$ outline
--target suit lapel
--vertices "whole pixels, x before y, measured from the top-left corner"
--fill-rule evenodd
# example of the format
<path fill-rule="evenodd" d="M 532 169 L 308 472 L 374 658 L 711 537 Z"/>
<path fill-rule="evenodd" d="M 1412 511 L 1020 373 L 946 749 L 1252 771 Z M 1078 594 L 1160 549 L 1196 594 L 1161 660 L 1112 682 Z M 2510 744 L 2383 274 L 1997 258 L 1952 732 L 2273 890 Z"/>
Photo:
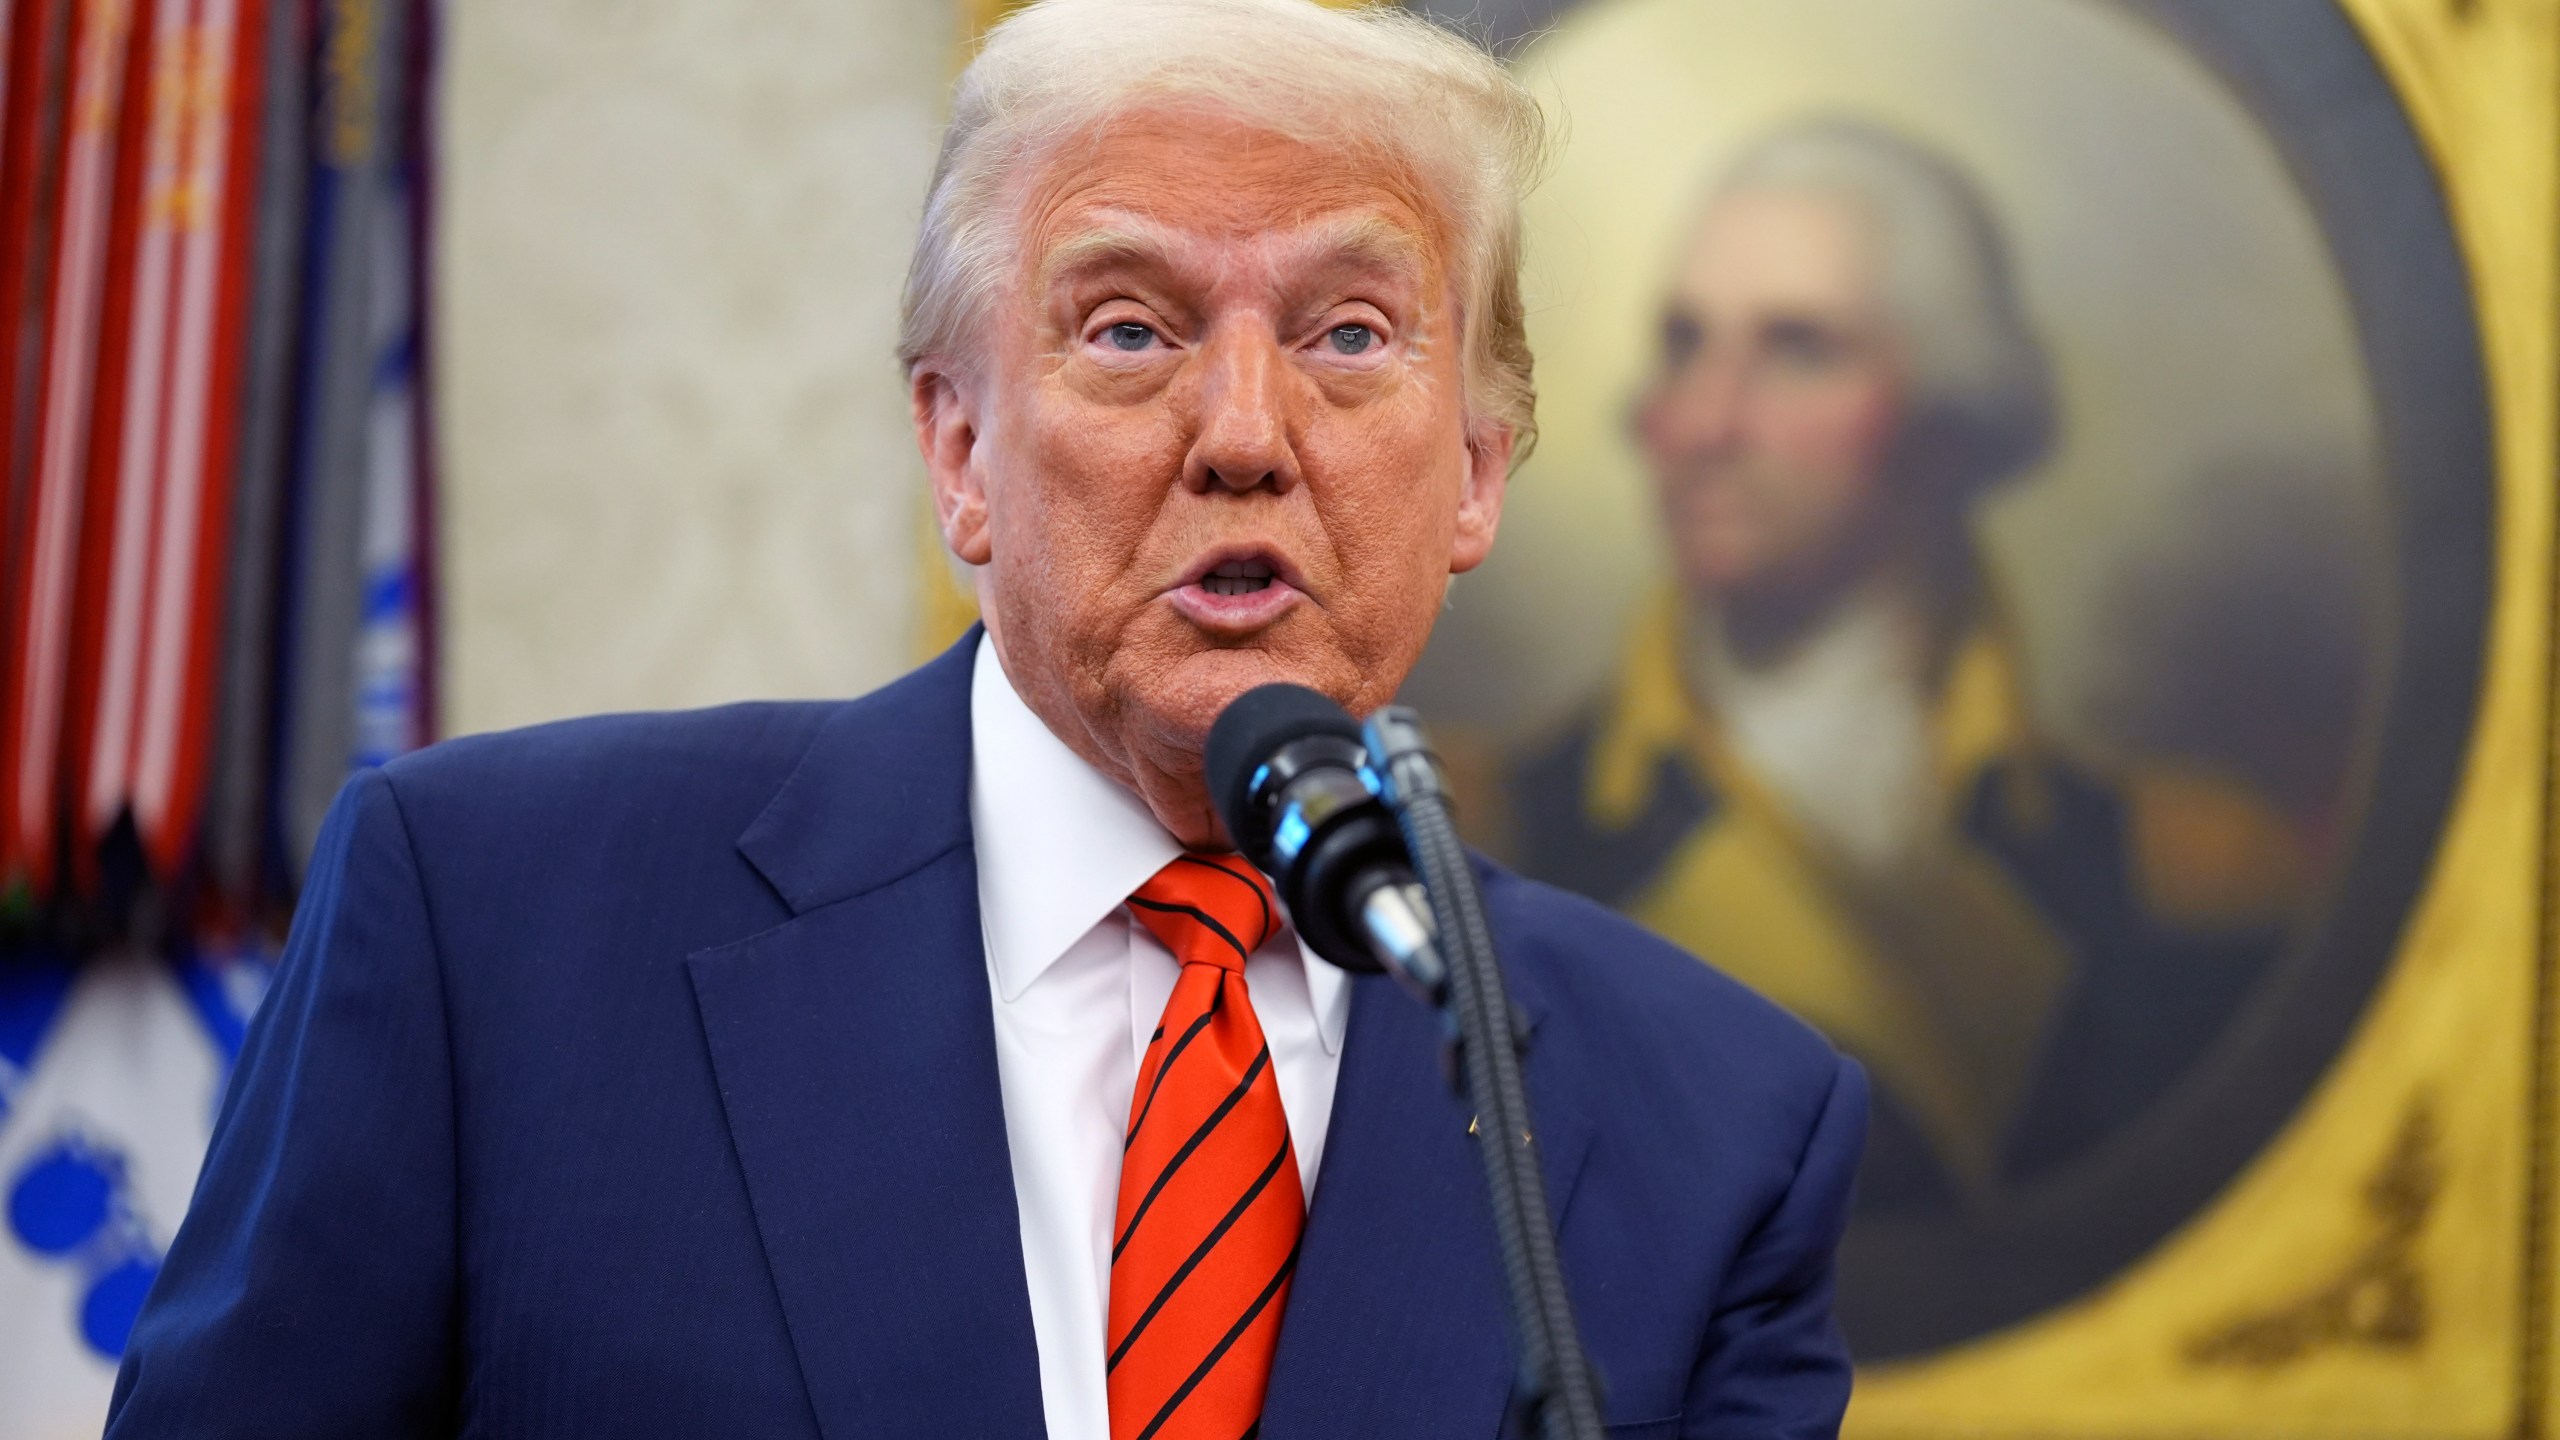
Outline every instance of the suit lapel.
<path fill-rule="evenodd" d="M 1270 1440 L 1362 1435 L 1487 1439 L 1501 1430 L 1511 1389 L 1513 1360 L 1505 1291 L 1481 1163 L 1467 1130 L 1472 1116 L 1443 1076 L 1438 1018 L 1381 977 L 1356 981 L 1337 1092 L 1296 1277 L 1293 1282 L 1261 1431 Z M 1529 1074 L 1551 1207 L 1560 1228 L 1591 1131 L 1533 1052 Z M 1514 1001 L 1533 1023 L 1542 1006 L 1509 966 Z"/>
<path fill-rule="evenodd" d="M 996 1063 L 968 824 L 968 665 L 975 634 L 938 662 L 841 712 L 740 844 L 796 914 L 780 927 L 689 959 L 700 1017 L 766 1255 L 821 1430 L 831 1440 L 1042 1435 L 1040 1387 Z"/>
<path fill-rule="evenodd" d="M 1041 1392 L 998 1077 L 968 814 L 972 632 L 933 664 L 841 710 L 738 845 L 795 915 L 781 927 L 690 957 L 701 1022 L 766 1254 L 821 1430 L 831 1440 L 1042 1436 Z M 1356 981 L 1335 1104 L 1261 1430 L 1273 1440 L 1364 1435 L 1489 1438 L 1502 1426 L 1513 1365 L 1502 1279 L 1468 1111 L 1443 1078 L 1438 1019 L 1380 977 Z M 1552 1209 L 1560 1227 L 1591 1135 L 1556 1072 L 1532 1048 L 1529 1070 Z M 1507 966 L 1514 1001 L 1532 1026 L 1543 1007 L 1532 976 Z"/>

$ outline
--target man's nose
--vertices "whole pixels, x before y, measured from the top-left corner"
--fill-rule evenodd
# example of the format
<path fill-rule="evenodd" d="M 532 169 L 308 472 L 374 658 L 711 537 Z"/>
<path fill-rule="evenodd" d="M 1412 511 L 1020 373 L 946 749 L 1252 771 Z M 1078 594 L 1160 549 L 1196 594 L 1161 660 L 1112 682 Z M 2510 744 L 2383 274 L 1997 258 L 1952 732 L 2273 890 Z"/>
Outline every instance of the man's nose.
<path fill-rule="evenodd" d="M 1241 494 L 1263 486 L 1284 494 L 1299 478 L 1289 426 L 1288 391 L 1291 372 L 1275 336 L 1263 327 L 1242 324 L 1225 327 L 1213 335 L 1195 363 L 1198 369 L 1196 437 L 1185 464 L 1184 484 L 1198 493 L 1220 488 Z"/>

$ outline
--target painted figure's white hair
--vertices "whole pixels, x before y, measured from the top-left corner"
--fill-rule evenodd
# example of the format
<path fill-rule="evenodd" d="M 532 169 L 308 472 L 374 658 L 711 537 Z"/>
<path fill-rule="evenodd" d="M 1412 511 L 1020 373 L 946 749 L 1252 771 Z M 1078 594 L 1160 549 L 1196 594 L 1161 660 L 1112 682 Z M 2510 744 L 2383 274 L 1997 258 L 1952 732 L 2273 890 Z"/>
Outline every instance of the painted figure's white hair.
<path fill-rule="evenodd" d="M 2024 312 L 2007 249 L 1989 205 L 1976 183 L 1947 156 L 1884 127 L 1853 119 L 1822 118 L 1777 131 L 1752 144 L 1719 178 L 1711 197 L 1764 188 L 1812 191 L 1842 199 L 1875 227 L 1883 264 L 1882 291 L 1911 368 L 1912 408 L 1908 421 L 1953 455 L 1959 498 L 2035 464 L 2049 445 L 2054 425 L 2052 382 L 2046 351 Z"/>
<path fill-rule="evenodd" d="M 926 362 L 966 370 L 986 306 L 1019 269 L 1016 183 L 1070 142 L 1123 115 L 1155 108 L 1206 108 L 1297 139 L 1379 157 L 1417 180 L 1443 213 L 1433 217 L 1451 236 L 1471 424 L 1489 420 L 1513 426 L 1523 455 L 1534 434 L 1534 387 L 1520 288 L 1520 199 L 1544 164 L 1545 126 L 1536 102 L 1497 61 L 1471 43 L 1391 6 L 1332 11 L 1308 0 L 1036 0 L 995 26 L 959 82 L 905 288 L 898 356 L 911 373 Z"/>

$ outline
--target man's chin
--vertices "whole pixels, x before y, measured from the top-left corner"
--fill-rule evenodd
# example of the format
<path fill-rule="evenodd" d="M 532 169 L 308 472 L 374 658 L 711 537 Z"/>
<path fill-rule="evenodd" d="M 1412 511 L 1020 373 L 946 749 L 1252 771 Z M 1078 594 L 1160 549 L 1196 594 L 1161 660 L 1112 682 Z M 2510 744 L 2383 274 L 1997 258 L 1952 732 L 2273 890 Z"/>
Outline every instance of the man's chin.
<path fill-rule="evenodd" d="M 1207 734 L 1219 715 L 1242 694 L 1261 685 L 1282 682 L 1309 686 L 1342 699 L 1345 688 L 1340 678 L 1350 667 L 1294 657 L 1282 651 L 1253 647 L 1209 647 L 1193 651 L 1160 668 L 1149 665 L 1136 680 L 1132 697 L 1153 720 L 1160 735 L 1167 741 L 1193 752 L 1205 745 Z"/>

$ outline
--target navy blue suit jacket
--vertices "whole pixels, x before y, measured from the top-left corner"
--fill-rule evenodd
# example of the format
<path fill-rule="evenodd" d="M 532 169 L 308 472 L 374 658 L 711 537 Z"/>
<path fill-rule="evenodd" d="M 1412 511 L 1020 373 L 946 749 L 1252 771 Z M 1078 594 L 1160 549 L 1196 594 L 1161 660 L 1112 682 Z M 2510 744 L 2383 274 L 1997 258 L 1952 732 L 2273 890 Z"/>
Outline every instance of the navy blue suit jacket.
<path fill-rule="evenodd" d="M 865 699 L 581 721 L 440 745 L 351 781 L 323 834 L 285 961 L 230 1088 L 195 1199 L 133 1335 L 115 1395 L 111 1440 L 463 1435 L 981 1440 L 1042 1434 L 1041 1398 L 993 1039 L 968 804 L 971 644 Z M 1591 903 L 1488 869 L 1485 894 L 1514 994 L 1533 1026 L 1528 1071 L 1568 1279 L 1618 1435 L 1828 1436 L 1846 1401 L 1849 1368 L 1830 1314 L 1832 1261 L 1866 1121 L 1864 1078 L 1809 1030 L 1697 962 Z M 1382 979 L 1355 981 L 1335 1107 L 1266 1405 L 1268 1440 L 1497 1436 L 1512 1372 L 1497 1251 L 1466 1110 L 1444 1082 L 1436 1018 Z"/>

